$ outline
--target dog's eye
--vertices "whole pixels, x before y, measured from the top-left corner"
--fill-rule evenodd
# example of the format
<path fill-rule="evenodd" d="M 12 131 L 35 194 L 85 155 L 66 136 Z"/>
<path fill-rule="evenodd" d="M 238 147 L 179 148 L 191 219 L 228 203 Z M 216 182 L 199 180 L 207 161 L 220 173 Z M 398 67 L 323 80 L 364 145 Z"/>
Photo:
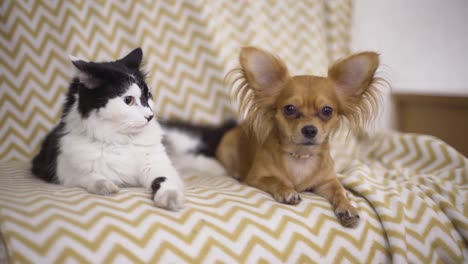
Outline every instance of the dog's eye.
<path fill-rule="evenodd" d="M 125 98 L 124 96 L 124 101 L 127 105 L 131 105 L 130 106 L 135 104 L 135 98 L 132 96 L 127 96 Z"/>
<path fill-rule="evenodd" d="M 288 116 L 293 115 L 297 112 L 296 107 L 293 105 L 286 105 L 284 108 L 284 114 Z"/>
<path fill-rule="evenodd" d="M 331 117 L 331 116 L 333 113 L 333 109 L 331 108 L 332 107 L 326 106 L 322 108 L 321 112 L 322 116 L 327 117 Z"/>

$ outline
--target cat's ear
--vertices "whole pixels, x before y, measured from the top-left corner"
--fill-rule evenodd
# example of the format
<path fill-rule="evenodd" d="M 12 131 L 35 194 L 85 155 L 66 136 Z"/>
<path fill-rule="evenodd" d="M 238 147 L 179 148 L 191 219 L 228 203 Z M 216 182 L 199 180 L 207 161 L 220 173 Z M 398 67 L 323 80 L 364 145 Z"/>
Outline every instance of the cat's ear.
<path fill-rule="evenodd" d="M 96 68 L 96 63 L 90 62 L 83 60 L 71 55 L 69 55 L 70 60 L 77 70 L 76 77 L 77 78 L 79 79 L 80 83 L 84 84 L 85 87 L 89 89 L 93 89 L 100 85 L 101 81 L 93 74 L 94 70 L 92 69 Z"/>
<path fill-rule="evenodd" d="M 117 62 L 123 63 L 125 66 L 131 69 L 139 69 L 140 66 L 142 62 L 143 56 L 143 52 L 141 48 L 136 48 L 124 57 L 118 60 Z"/>

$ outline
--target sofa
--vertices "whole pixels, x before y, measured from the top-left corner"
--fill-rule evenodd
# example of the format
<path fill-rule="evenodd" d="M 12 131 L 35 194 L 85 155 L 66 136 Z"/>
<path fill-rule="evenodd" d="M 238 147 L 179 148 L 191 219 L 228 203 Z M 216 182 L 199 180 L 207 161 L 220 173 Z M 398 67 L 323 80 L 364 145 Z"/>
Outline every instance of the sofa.
<path fill-rule="evenodd" d="M 174 212 L 156 208 L 151 201 L 151 191 L 141 188 L 124 188 L 118 194 L 104 197 L 90 194 L 79 188 L 69 188 L 44 182 L 30 175 L 30 162 L 47 133 L 59 119 L 62 105 L 72 70 L 68 55 L 94 60 L 111 60 L 122 56 L 135 47 L 142 47 L 158 117 L 202 124 L 218 124 L 235 116 L 235 105 L 224 82 L 225 73 L 237 65 L 238 52 L 243 45 L 255 45 L 276 53 L 287 62 L 291 72 L 325 75 L 331 62 L 349 53 L 349 34 L 353 3 L 348 0 L 316 1 L 219 1 L 205 0 L 183 1 L 20 1 L 6 0 L 1 2 L 0 67 L 0 263 L 346 263 L 464 263 L 468 257 L 468 160 L 448 144 L 432 136 L 384 131 L 363 131 L 335 135 L 332 146 L 338 177 L 348 191 L 349 198 L 360 212 L 360 224 L 354 229 L 339 225 L 328 201 L 312 193 L 301 193 L 303 202 L 294 206 L 277 203 L 268 193 L 245 185 L 228 176 L 193 171 L 184 174 L 186 203 L 182 211 Z"/>

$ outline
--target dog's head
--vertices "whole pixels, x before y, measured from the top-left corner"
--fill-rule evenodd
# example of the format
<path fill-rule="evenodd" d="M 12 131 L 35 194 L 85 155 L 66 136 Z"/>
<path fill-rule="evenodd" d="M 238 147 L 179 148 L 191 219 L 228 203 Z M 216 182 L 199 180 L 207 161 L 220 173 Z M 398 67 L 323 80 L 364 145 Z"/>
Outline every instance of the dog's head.
<path fill-rule="evenodd" d="M 379 95 L 374 83 L 376 79 L 374 75 L 379 65 L 379 55 L 373 52 L 364 52 L 356 54 L 335 63 L 329 68 L 328 77 L 322 77 L 309 75 L 291 76 L 284 62 L 277 57 L 263 50 L 252 47 L 244 47 L 240 54 L 241 69 L 234 71 L 240 74 L 233 82 L 235 93 L 240 102 L 240 111 L 246 114 L 246 122 L 259 142 L 263 142 L 271 132 L 277 133 L 282 144 L 291 144 L 301 146 L 310 146 L 319 145 L 326 141 L 331 133 L 337 129 L 343 119 L 349 120 L 352 125 L 359 126 L 364 124 L 375 116 Z"/>

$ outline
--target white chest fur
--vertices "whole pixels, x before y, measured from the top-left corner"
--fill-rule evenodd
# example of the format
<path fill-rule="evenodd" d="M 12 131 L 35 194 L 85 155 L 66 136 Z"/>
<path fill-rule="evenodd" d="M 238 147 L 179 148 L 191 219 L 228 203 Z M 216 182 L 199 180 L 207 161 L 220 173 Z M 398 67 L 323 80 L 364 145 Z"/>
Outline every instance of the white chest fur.
<path fill-rule="evenodd" d="M 136 186 L 140 185 L 141 176 L 154 162 L 159 162 L 163 159 L 167 161 L 165 150 L 161 143 L 161 130 L 156 122 L 148 124 L 140 133 L 133 135 L 113 135 L 107 140 L 92 137 L 82 131 L 76 131 L 70 130 L 67 135 L 63 136 L 60 142 L 60 154 L 57 160 L 57 176 L 60 182 L 69 186 L 76 186 L 77 181 L 81 181 L 86 177 L 101 177 L 112 181 L 120 186 Z"/>
<path fill-rule="evenodd" d="M 303 184 L 306 180 L 310 176 L 315 173 L 318 168 L 319 163 L 316 157 L 302 158 L 294 157 L 288 154 L 287 153 L 284 157 L 285 170 L 287 170 L 288 176 L 291 181 L 296 187 Z"/>

